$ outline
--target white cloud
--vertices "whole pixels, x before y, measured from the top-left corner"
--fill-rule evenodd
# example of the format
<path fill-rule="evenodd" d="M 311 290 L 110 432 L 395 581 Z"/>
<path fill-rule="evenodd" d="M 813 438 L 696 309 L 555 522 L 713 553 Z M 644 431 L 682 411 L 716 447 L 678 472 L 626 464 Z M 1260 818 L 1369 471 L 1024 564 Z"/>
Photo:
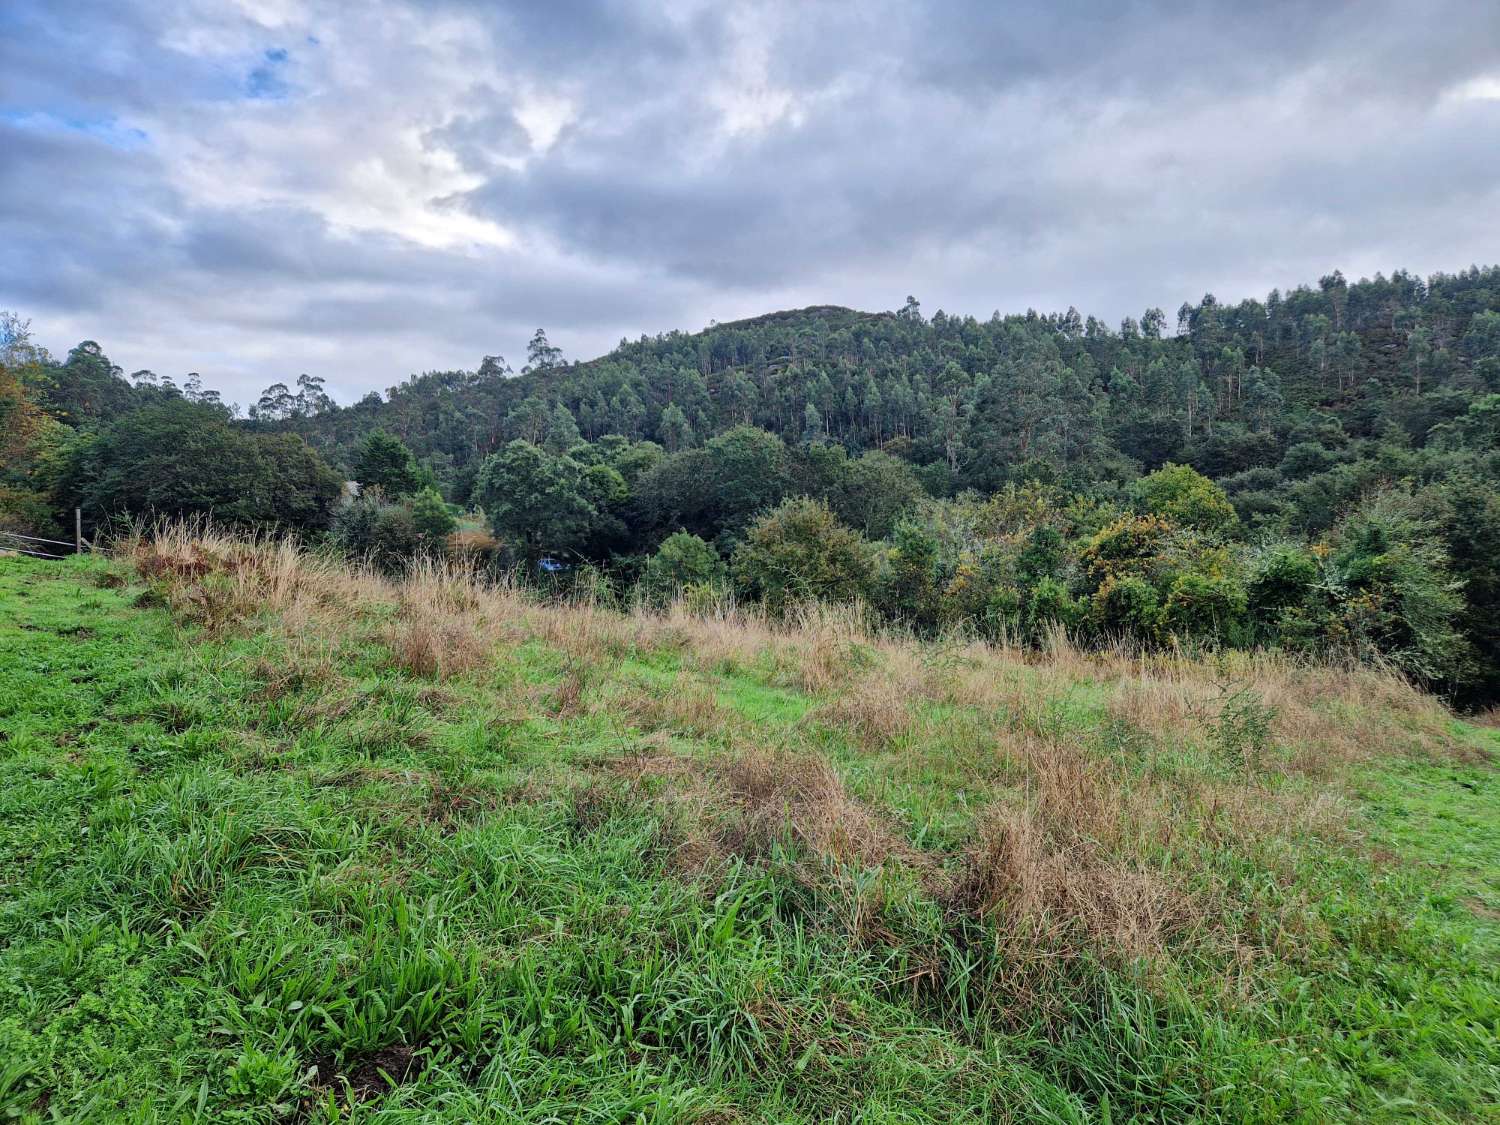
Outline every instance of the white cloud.
<path fill-rule="evenodd" d="M 125 366 L 202 372 L 241 400 L 304 369 L 322 374 L 347 398 L 425 368 L 475 364 L 484 353 L 518 354 L 538 324 L 576 357 L 632 336 L 818 301 L 895 308 L 909 292 L 951 313 L 1075 305 L 1109 319 L 1213 291 L 1228 300 L 1342 269 L 1451 269 L 1500 257 L 1492 216 L 1500 205 L 1500 7 L 1439 0 L 1432 6 L 1381 0 L 1355 36 L 1339 6 L 1247 6 L 1213 0 L 1185 16 L 1166 1 L 1090 12 L 1029 0 L 1013 6 L 882 1 L 864 6 L 583 0 L 498 5 L 472 0 L 373 0 L 354 9 L 333 0 L 14 1 L 26 33 L 0 42 L 0 144 L 11 138 L 0 171 L 0 304 L 30 315 L 55 350 L 88 335 Z"/>

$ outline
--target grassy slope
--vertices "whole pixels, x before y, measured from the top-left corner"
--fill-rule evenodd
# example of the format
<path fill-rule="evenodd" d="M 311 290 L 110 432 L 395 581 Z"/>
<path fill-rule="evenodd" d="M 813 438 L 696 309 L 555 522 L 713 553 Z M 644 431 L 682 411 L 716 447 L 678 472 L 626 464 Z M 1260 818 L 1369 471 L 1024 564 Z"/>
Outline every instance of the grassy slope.
<path fill-rule="evenodd" d="M 831 631 L 786 639 L 747 629 L 534 608 L 434 581 L 409 592 L 263 560 L 234 576 L 148 557 L 149 582 L 123 562 L 0 560 L 0 1110 L 36 1119 L 469 1121 L 1477 1120 L 1500 1111 L 1500 808 L 1494 770 L 1478 761 L 1495 734 L 1459 724 L 1383 685 L 1349 687 L 1325 707 L 1298 696 L 1296 676 L 1237 688 L 1233 669 L 1167 675 L 1125 662 L 1024 664 L 1007 655 L 880 645 Z"/>

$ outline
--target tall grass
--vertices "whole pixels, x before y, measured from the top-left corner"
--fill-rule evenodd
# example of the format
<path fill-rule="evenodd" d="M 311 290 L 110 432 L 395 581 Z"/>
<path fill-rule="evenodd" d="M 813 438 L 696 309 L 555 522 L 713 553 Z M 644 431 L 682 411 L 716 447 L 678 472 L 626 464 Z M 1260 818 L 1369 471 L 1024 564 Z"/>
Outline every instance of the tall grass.
<path fill-rule="evenodd" d="M 422 561 L 395 577 L 271 538 L 242 538 L 206 526 L 162 525 L 116 545 L 149 602 L 165 605 L 187 642 L 242 654 L 202 696 L 166 688 L 148 718 L 185 736 L 216 720 L 238 676 L 246 708 L 219 769 L 181 761 L 146 805 L 119 797 L 99 819 L 96 902 L 131 902 L 146 926 L 192 933 L 255 1033 L 233 1080 L 273 1098 L 310 1095 L 330 1118 L 383 1066 L 408 1086 L 431 1064 L 457 1074 L 452 1103 L 477 1112 L 516 1074 L 533 1119 L 581 1105 L 575 1084 L 606 1073 L 616 1119 L 840 1118 L 854 1089 L 899 1120 L 901 1075 L 927 1092 L 913 1119 L 1318 1119 L 1356 1116 L 1380 1104 L 1390 1084 L 1335 1050 L 1334 998 L 1380 1011 L 1386 974 L 1415 955 L 1380 923 L 1385 904 L 1366 890 L 1349 780 L 1380 759 L 1455 761 L 1478 754 L 1441 705 L 1385 669 L 1310 664 L 1273 653 L 1082 652 L 1059 631 L 1038 651 L 956 635 L 929 644 L 873 627 L 858 607 L 801 606 L 779 619 L 728 601 L 610 608 L 595 598 L 543 599 L 461 562 Z M 1487 1086 L 1399 1073 L 1474 1110 Z M 1454 1051 L 1483 1069 L 1479 1021 L 1450 1035 Z M 1358 953 L 1338 985 L 1319 976 L 1343 941 Z M 624 1057 L 667 1067 L 658 1085 L 614 1065 Z M 292 792 L 265 780 L 297 762 Z M 92 947 L 86 930 L 67 939 L 72 958 Z M 704 1100 L 676 1075 L 727 1093 Z M 1261 1041 L 1297 1037 L 1296 1055 Z"/>

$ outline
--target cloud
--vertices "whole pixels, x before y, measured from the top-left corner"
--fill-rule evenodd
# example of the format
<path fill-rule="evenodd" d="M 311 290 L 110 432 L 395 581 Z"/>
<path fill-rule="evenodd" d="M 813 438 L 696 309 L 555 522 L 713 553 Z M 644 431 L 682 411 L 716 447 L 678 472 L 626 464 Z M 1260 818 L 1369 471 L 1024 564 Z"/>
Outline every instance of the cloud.
<path fill-rule="evenodd" d="M 304 370 L 323 374 L 345 400 L 423 369 L 473 365 L 495 350 L 517 357 L 539 324 L 574 357 L 596 354 L 622 338 L 817 301 L 888 309 L 915 292 L 927 308 L 972 313 L 1075 306 L 1110 318 L 1212 292 L 1227 300 L 1344 271 L 1453 269 L 1499 258 L 1500 6 L 1453 1 L 1235 5 L 1227 0 L 1046 3 L 760 4 L 373 0 L 356 12 L 331 0 L 17 3 L 0 17 L 0 305 L 28 314 L 54 349 L 93 337 L 126 369 L 197 370 L 241 401 Z"/>

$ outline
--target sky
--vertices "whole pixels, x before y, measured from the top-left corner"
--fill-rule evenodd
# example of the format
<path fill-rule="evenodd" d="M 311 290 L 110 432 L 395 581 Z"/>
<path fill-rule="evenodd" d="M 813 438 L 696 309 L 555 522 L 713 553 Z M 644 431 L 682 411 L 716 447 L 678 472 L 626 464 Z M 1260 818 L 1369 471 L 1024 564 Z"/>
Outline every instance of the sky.
<path fill-rule="evenodd" d="M 1500 262 L 1500 4 L 1490 0 L 1200 0 L 971 0 L 700 2 L 405 0 L 4 0 L 0 5 L 0 308 L 20 313 L 55 354 L 92 338 L 126 371 L 199 372 L 229 400 L 250 403 L 267 384 L 314 373 L 344 402 L 422 371 L 473 367 L 497 352 L 518 368 L 539 325 L 570 359 L 590 358 L 629 338 L 816 303 L 889 310 L 915 294 L 928 314 L 1078 310 L 1110 320 L 1213 293 L 1228 301 L 1316 280 L 1336 267 L 1352 278 L 1402 268 L 1423 274 Z"/>

